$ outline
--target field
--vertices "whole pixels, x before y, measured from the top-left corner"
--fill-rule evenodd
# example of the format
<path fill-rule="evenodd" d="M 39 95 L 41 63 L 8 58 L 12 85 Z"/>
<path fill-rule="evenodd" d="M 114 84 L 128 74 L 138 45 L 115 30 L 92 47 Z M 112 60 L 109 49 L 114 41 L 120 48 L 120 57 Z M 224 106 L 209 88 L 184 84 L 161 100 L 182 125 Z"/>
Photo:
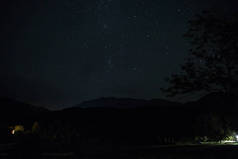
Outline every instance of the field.
<path fill-rule="evenodd" d="M 140 147 L 122 148 L 99 151 L 94 151 L 82 152 L 74 150 L 75 151 L 59 152 L 44 152 L 40 150 L 36 151 L 31 148 L 27 149 L 16 147 L 18 146 L 13 144 L 9 144 L 4 148 L 1 144 L 1 149 L 0 158 L 6 159 L 11 158 L 19 158 L 52 159 L 78 159 L 76 158 L 85 159 L 113 159 L 111 158 L 118 159 L 225 159 L 232 159 L 237 158 L 238 154 L 238 145 L 204 145 L 170 146 L 156 146 Z"/>

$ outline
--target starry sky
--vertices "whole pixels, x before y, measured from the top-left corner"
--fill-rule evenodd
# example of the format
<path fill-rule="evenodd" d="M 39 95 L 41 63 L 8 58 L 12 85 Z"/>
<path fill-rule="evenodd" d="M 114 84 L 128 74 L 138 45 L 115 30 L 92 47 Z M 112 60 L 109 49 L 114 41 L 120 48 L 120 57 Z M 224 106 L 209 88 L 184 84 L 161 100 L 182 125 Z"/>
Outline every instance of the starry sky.
<path fill-rule="evenodd" d="M 159 89 L 167 85 L 163 79 L 171 74 L 179 71 L 179 65 L 183 63 L 185 57 L 187 56 L 189 48 L 188 41 L 182 37 L 188 28 L 188 20 L 196 14 L 208 9 L 215 9 L 228 12 L 236 9 L 237 3 L 235 0 L 231 1 L 223 0 L 220 1 L 212 0 L 110 0 L 24 0 L 20 1 L 16 0 L 2 2 L 0 7 L 1 17 L 1 23 L 0 66 L 1 70 L 0 77 L 0 95 L 18 99 L 39 105 L 43 105 L 50 108 L 61 108 L 74 105 L 83 101 L 103 97 L 119 97 L 142 98 L 148 99 L 155 98 L 165 98 Z"/>

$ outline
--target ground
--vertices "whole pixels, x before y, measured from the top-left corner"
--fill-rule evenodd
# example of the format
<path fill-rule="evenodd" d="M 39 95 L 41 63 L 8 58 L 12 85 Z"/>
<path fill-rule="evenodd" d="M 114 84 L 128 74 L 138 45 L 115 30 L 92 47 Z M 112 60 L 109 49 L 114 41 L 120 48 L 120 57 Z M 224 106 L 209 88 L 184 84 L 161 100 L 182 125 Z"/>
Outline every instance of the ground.
<path fill-rule="evenodd" d="M 1 149 L 0 158 L 6 159 L 11 158 L 32 158 L 49 159 L 47 158 L 54 159 L 58 158 L 63 159 L 74 159 L 78 158 L 83 159 L 109 159 L 113 158 L 118 159 L 217 159 L 221 158 L 230 159 L 236 158 L 238 155 L 238 145 L 225 144 L 191 145 L 157 146 L 137 147 L 114 149 L 107 152 L 106 151 L 102 152 L 86 152 L 88 153 L 82 152 L 78 153 L 77 151 L 71 151 L 67 150 L 67 152 L 43 152 L 39 153 L 25 149 L 17 149 L 17 146 L 13 144 L 6 145 L 1 145 Z"/>

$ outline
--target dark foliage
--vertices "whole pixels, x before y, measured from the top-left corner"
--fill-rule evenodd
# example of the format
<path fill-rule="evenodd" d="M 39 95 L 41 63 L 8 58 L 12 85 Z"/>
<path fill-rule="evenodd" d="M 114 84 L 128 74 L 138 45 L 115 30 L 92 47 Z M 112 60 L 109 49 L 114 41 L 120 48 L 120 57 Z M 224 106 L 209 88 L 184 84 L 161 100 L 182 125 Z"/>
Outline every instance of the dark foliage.
<path fill-rule="evenodd" d="M 183 94 L 195 92 L 222 92 L 230 94 L 236 94 L 238 86 L 238 41 L 238 21 L 237 16 L 225 15 L 218 13 L 207 12 L 203 12 L 202 14 L 196 16 L 191 20 L 189 22 L 189 29 L 185 35 L 185 37 L 189 40 L 192 47 L 190 50 L 190 56 L 186 59 L 185 63 L 181 66 L 182 72 L 173 75 L 167 79 L 170 85 L 168 88 L 161 88 L 168 96 L 174 96 L 179 94 Z"/>

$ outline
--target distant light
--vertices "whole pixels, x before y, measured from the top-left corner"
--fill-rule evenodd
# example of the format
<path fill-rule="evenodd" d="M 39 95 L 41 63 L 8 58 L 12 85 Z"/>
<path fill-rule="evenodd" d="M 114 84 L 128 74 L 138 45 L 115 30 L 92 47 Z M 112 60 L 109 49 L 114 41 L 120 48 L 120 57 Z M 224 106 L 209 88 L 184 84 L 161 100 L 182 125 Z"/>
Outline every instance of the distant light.
<path fill-rule="evenodd" d="M 12 130 L 11 133 L 12 134 L 14 135 L 15 134 L 15 130 Z"/>
<path fill-rule="evenodd" d="M 236 139 L 237 142 L 238 140 L 238 135 L 235 135 Z"/>

